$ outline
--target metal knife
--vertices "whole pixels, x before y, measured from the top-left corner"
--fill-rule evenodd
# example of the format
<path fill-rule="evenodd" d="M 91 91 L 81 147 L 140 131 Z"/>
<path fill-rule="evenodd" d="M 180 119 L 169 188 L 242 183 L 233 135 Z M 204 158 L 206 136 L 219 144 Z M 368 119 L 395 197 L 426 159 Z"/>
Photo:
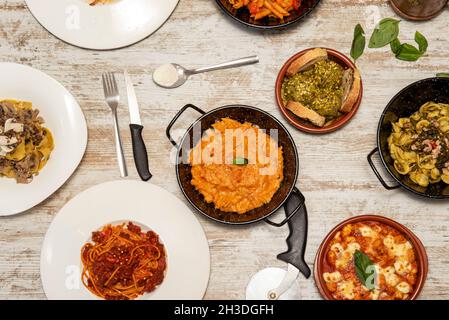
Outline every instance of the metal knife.
<path fill-rule="evenodd" d="M 137 171 L 140 177 L 143 181 L 147 181 L 151 179 L 152 175 L 149 170 L 148 158 L 147 151 L 143 138 L 142 134 L 143 128 L 140 117 L 140 113 L 138 104 L 133 84 L 126 70 L 125 69 L 124 74 L 127 90 L 129 112 L 130 114 L 130 127 L 132 139 L 133 151 L 134 159 Z"/>

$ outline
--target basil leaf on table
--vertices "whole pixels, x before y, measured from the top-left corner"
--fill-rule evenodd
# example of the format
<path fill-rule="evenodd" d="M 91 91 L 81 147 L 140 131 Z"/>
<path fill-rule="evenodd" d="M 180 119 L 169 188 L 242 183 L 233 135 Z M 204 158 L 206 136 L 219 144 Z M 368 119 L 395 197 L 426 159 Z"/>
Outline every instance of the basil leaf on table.
<path fill-rule="evenodd" d="M 428 42 L 427 40 L 420 32 L 416 31 L 415 36 L 415 40 L 418 45 L 419 45 L 419 50 L 423 55 L 427 50 L 428 46 Z"/>
<path fill-rule="evenodd" d="M 380 48 L 385 46 L 389 44 L 398 37 L 399 33 L 399 25 L 400 21 L 392 18 L 386 18 L 381 20 L 378 27 L 374 30 L 372 35 L 370 39 L 369 46 L 371 48 Z"/>
<path fill-rule="evenodd" d="M 449 78 L 449 73 L 439 73 L 435 75 L 437 76 L 435 77 Z"/>
<path fill-rule="evenodd" d="M 352 58 L 353 58 L 355 62 L 364 52 L 366 44 L 365 32 L 360 24 L 357 24 L 354 30 L 354 38 L 353 40 L 350 54 Z"/>
<path fill-rule="evenodd" d="M 354 253 L 354 265 L 357 276 L 363 285 L 371 291 L 375 289 L 375 278 L 376 276 L 375 265 L 367 255 L 358 250 Z"/>
<path fill-rule="evenodd" d="M 405 43 L 403 44 L 402 44 L 400 49 L 396 56 L 397 59 L 405 61 L 416 61 L 421 57 L 423 53 L 418 49 L 412 45 L 408 44 L 409 43 Z"/>
<path fill-rule="evenodd" d="M 397 38 L 391 42 L 390 45 L 392 52 L 396 55 L 398 54 L 400 50 L 402 45 L 401 44 L 398 38 Z"/>
<path fill-rule="evenodd" d="M 247 165 L 248 163 L 248 159 L 239 157 L 238 157 L 234 159 L 233 162 L 234 165 Z"/>

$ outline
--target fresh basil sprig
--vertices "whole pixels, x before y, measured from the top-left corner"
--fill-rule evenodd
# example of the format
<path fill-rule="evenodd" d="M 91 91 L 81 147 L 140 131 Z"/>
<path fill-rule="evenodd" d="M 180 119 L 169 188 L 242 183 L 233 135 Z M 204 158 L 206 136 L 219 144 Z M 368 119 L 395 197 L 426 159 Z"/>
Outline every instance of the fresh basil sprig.
<path fill-rule="evenodd" d="M 354 38 L 352 44 L 351 51 L 350 53 L 352 58 L 353 58 L 355 62 L 364 52 L 366 44 L 365 32 L 360 24 L 357 24 L 354 30 Z"/>
<path fill-rule="evenodd" d="M 417 61 L 427 51 L 428 45 L 427 39 L 423 35 L 417 31 L 415 34 L 415 40 L 418 45 L 418 48 L 408 43 L 400 44 L 400 41 L 397 39 L 390 44 L 393 52 L 394 52 L 397 59 L 405 61 Z"/>
<path fill-rule="evenodd" d="M 397 38 L 399 34 L 399 25 L 400 21 L 392 18 L 385 18 L 380 21 L 378 26 L 373 32 L 369 44 L 369 48 L 380 48 L 390 44 L 393 40 Z"/>
<path fill-rule="evenodd" d="M 415 34 L 415 41 L 418 45 L 418 48 L 408 43 L 401 43 L 398 37 L 399 33 L 399 27 L 400 21 L 392 18 L 386 18 L 381 20 L 371 36 L 369 43 L 369 48 L 380 48 L 389 45 L 396 58 L 405 61 L 416 61 L 422 57 L 426 52 L 428 48 L 428 42 L 424 35 L 417 31 Z M 354 37 L 351 49 L 351 55 L 355 61 L 363 54 L 365 47 L 365 36 L 362 28 L 359 23 L 355 28 L 354 33 Z"/>
<path fill-rule="evenodd" d="M 393 40 L 390 44 L 391 49 L 394 54 L 397 55 L 401 49 L 402 44 L 401 43 L 398 38 L 397 38 Z"/>
<path fill-rule="evenodd" d="M 375 289 L 375 280 L 376 276 L 375 265 L 367 255 L 358 250 L 354 254 L 354 265 L 357 276 L 361 282 L 367 289 L 371 291 Z"/>
<path fill-rule="evenodd" d="M 420 32 L 416 31 L 415 36 L 415 40 L 419 46 L 419 51 L 423 53 L 425 53 L 427 50 L 428 46 L 428 42 L 426 38 Z"/>

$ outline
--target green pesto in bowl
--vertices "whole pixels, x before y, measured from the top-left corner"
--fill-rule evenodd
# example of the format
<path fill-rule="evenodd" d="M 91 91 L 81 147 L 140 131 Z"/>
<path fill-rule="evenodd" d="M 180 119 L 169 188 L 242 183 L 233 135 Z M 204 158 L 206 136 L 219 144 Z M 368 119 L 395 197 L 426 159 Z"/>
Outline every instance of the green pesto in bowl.
<path fill-rule="evenodd" d="M 341 65 L 331 60 L 323 60 L 316 63 L 308 69 L 300 72 L 290 77 L 285 77 L 283 81 L 281 93 L 284 104 L 290 101 L 298 102 L 315 111 L 329 121 L 336 119 L 341 115 L 339 111 L 342 104 L 343 89 L 342 84 L 344 69 Z"/>

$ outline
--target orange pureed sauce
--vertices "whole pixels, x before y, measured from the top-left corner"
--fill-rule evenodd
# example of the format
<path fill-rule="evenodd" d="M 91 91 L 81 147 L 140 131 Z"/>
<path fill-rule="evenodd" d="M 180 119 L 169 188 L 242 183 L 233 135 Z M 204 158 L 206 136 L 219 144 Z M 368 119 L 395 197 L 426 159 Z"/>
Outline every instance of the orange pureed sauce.
<path fill-rule="evenodd" d="M 326 257 L 322 276 L 326 284 L 327 288 L 335 299 L 342 300 L 406 300 L 414 293 L 418 274 L 418 266 L 414 248 L 404 235 L 394 228 L 380 222 L 360 222 L 353 224 L 348 224 L 338 231 L 326 250 Z M 355 251 L 359 251 L 368 256 L 374 265 L 375 277 L 374 287 L 369 290 L 359 279 L 356 272 L 354 257 Z"/>
<path fill-rule="evenodd" d="M 256 126 L 247 122 L 243 124 L 229 118 L 223 118 L 204 133 L 202 139 L 191 151 L 189 160 L 192 167 L 191 171 L 192 177 L 191 184 L 204 196 L 205 202 L 214 203 L 215 207 L 221 211 L 242 214 L 259 207 L 269 202 L 279 188 L 283 179 L 283 154 L 282 149 L 272 137 Z M 241 164 L 244 158 L 246 164 Z"/>

